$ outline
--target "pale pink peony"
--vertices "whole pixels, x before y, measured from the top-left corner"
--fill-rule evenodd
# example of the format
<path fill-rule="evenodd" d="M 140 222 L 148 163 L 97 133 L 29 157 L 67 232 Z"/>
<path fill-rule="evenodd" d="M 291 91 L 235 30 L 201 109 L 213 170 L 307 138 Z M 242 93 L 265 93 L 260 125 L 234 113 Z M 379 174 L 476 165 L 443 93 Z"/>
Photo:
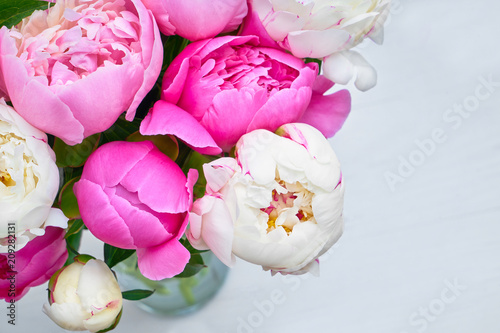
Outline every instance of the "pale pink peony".
<path fill-rule="evenodd" d="M 9 260 L 9 253 L 0 253 L 0 299 L 11 300 L 19 300 L 28 292 L 30 288 L 40 285 L 48 281 L 53 274 L 64 265 L 68 255 L 66 248 L 66 242 L 64 238 L 65 230 L 58 227 L 46 227 L 44 236 L 38 236 L 28 242 L 28 244 L 11 256 L 13 260 Z M 15 290 L 13 293 L 11 286 L 12 281 L 15 285 Z M 11 271 L 17 271 L 14 277 Z M 9 267 L 12 263 L 13 267 Z"/>
<path fill-rule="evenodd" d="M 283 48 L 300 58 L 313 58 L 324 59 L 324 72 L 325 76 L 337 83 L 346 84 L 353 76 L 357 75 L 355 84 L 359 90 L 368 90 L 376 84 L 376 72 L 359 53 L 349 50 L 368 38 L 380 44 L 383 40 L 383 25 L 389 13 L 390 0 L 250 0 L 250 14 L 246 17 L 242 31 L 242 35 L 258 35 L 266 45 Z"/>
<path fill-rule="evenodd" d="M 318 67 L 316 63 L 305 64 L 302 60 L 280 50 L 259 46 L 259 39 L 254 36 L 226 36 L 192 43 L 175 59 L 166 71 L 163 81 L 162 101 L 157 102 L 141 125 L 141 133 L 149 135 L 158 134 L 170 134 L 175 135 L 203 153 L 215 154 L 221 151 L 216 146 L 228 152 L 243 134 L 256 129 L 266 129 L 272 131 L 285 123 L 296 122 L 305 122 L 317 127 L 326 135 L 330 137 L 342 126 L 350 110 L 350 94 L 346 89 L 330 95 L 322 95 L 334 84 L 318 75 Z"/>
<path fill-rule="evenodd" d="M 52 8 L 44 11 L 36 11 L 10 30 L 5 27 L 0 28 L 0 88 L 12 102 L 15 108 L 29 123 L 43 131 L 59 137 L 69 144 L 80 143 L 85 137 L 105 130 L 113 124 L 122 112 L 127 111 L 127 120 L 133 119 L 138 105 L 154 84 L 161 70 L 162 58 L 162 46 L 159 31 L 152 15 L 139 0 L 58 0 Z"/>
<path fill-rule="evenodd" d="M 146 7 L 152 11 L 162 33 L 166 35 L 179 35 L 189 40 L 194 41 L 214 37 L 220 33 L 229 32 L 236 30 L 248 12 L 247 4 L 246 0 L 214 0 L 210 1 L 204 0 L 142 0 Z"/>
<path fill-rule="evenodd" d="M 256 130 L 246 134 L 237 142 L 235 158 L 224 157 L 204 165 L 203 169 L 207 182 L 205 196 L 195 202 L 190 213 L 190 226 L 187 236 L 191 244 L 199 250 L 210 249 L 226 265 L 233 265 L 236 256 L 249 262 L 260 265 L 274 273 L 299 274 L 317 270 L 319 257 L 331 248 L 343 232 L 343 220 L 342 216 L 344 188 L 339 162 L 328 141 L 317 129 L 305 124 L 295 123 L 282 126 L 274 133 L 264 130 Z"/>
<path fill-rule="evenodd" d="M 81 178 L 74 187 L 82 219 L 92 234 L 104 242 L 117 247 L 137 250 L 139 268 L 143 275 L 152 280 L 159 280 L 171 277 L 182 272 L 190 257 L 189 251 L 179 242 L 188 224 L 188 212 L 192 204 L 193 194 L 192 190 L 198 175 L 196 170 L 190 170 L 186 178 L 180 167 L 164 154 L 149 141 L 139 142 L 127 142 L 115 141 L 99 147 L 87 160 Z"/>

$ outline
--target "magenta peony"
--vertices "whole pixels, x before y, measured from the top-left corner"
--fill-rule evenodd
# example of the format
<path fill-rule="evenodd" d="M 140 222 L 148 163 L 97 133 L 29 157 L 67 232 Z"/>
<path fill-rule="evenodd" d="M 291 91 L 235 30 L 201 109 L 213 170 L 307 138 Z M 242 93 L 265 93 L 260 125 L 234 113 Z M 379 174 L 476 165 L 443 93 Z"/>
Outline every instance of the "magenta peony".
<path fill-rule="evenodd" d="M 40 285 L 48 281 L 53 274 L 64 265 L 68 255 L 66 248 L 66 243 L 64 238 L 65 230 L 58 227 L 47 227 L 43 236 L 36 237 L 20 250 L 16 251 L 14 256 L 9 257 L 9 253 L 0 253 L 0 299 L 4 299 L 7 301 L 21 299 L 28 292 L 30 288 Z M 11 273 L 15 271 L 18 273 Z"/>
<path fill-rule="evenodd" d="M 302 60 L 280 50 L 258 46 L 259 40 L 254 36 L 226 36 L 190 44 L 172 63 L 166 71 L 163 81 L 162 101 L 157 102 L 141 125 L 141 133 L 149 135 L 158 134 L 170 134 L 175 135 L 195 148 L 202 148 L 201 153 L 218 153 L 213 148 L 213 140 L 223 151 L 229 151 L 243 134 L 256 129 L 265 129 L 273 131 L 285 123 L 298 122 L 305 122 L 318 127 L 326 136 L 332 136 L 342 125 L 350 110 L 350 95 L 348 91 L 343 90 L 330 95 L 322 95 L 334 84 L 318 75 L 318 67 L 316 63 L 305 64 Z"/>
<path fill-rule="evenodd" d="M 149 141 L 141 142 L 124 142 L 116 141 L 102 146 L 93 153 L 85 164 L 81 180 L 76 183 L 74 188 L 83 221 L 90 231 L 100 240 L 114 246 L 127 249 L 137 249 L 139 268 L 143 275 L 152 280 L 158 280 L 171 277 L 182 272 L 190 257 L 189 251 L 178 242 L 188 225 L 188 212 L 192 204 L 193 195 L 192 191 L 198 175 L 196 170 L 190 170 L 186 178 L 180 167 L 164 154 Z"/>

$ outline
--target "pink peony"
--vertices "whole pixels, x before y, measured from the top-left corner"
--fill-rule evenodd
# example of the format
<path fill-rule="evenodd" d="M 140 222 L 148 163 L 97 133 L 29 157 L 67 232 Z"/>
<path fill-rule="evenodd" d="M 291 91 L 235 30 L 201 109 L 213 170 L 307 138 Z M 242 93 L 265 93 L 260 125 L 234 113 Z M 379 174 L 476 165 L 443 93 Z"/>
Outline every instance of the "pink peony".
<path fill-rule="evenodd" d="M 265 129 L 273 131 L 285 123 L 298 122 L 306 122 L 318 128 L 328 137 L 332 136 L 343 124 L 350 110 L 350 94 L 346 89 L 330 95 L 322 95 L 334 84 L 318 75 L 318 67 L 316 63 L 305 64 L 302 60 L 277 49 L 258 46 L 259 40 L 254 36 L 227 36 L 191 43 L 172 63 L 164 75 L 162 101 L 157 102 L 141 125 L 141 133 L 149 135 L 158 134 L 170 134 L 175 135 L 203 153 L 214 154 L 219 152 L 213 141 L 224 151 L 229 151 L 243 134 L 256 129 Z"/>
<path fill-rule="evenodd" d="M 28 292 L 30 288 L 40 285 L 48 281 L 53 274 L 64 265 L 68 255 L 66 248 L 66 243 L 64 238 L 65 230 L 57 227 L 47 227 L 43 236 L 36 237 L 20 250 L 16 252 L 14 257 L 15 261 L 9 259 L 9 253 L 0 253 L 0 299 L 4 299 L 7 301 L 21 299 Z M 11 282 L 15 282 L 15 292 L 11 290 Z M 17 272 L 15 275 L 11 273 L 12 269 Z M 14 264 L 13 269 L 9 265 Z"/>
<path fill-rule="evenodd" d="M 4 26 L 0 30 L 0 88 L 12 102 L 18 113 L 31 124 L 43 131 L 59 137 L 69 144 L 79 144 L 85 137 L 105 130 L 113 124 L 122 112 L 127 111 L 127 120 L 133 119 L 138 105 L 154 84 L 161 69 L 163 55 L 159 31 L 152 15 L 139 0 L 58 0 L 53 7 L 45 11 L 37 11 L 10 30 Z"/>
<path fill-rule="evenodd" d="M 214 0 L 210 1 L 204 0 L 142 0 L 146 7 L 152 11 L 162 33 L 166 35 L 172 35 L 176 34 L 193 41 L 214 37 L 220 33 L 233 31 L 237 29 L 248 12 L 247 4 L 246 0 Z"/>
<path fill-rule="evenodd" d="M 74 188 L 83 221 L 90 231 L 102 241 L 117 247 L 137 250 L 139 268 L 143 275 L 152 280 L 158 280 L 171 277 L 182 272 L 190 257 L 189 251 L 178 242 L 188 225 L 188 212 L 192 204 L 193 195 L 192 191 L 198 175 L 197 170 L 190 170 L 186 178 L 179 166 L 155 147 L 150 141 L 140 142 L 125 142 L 115 141 L 102 146 L 93 153 L 85 164 L 81 180 L 76 183 Z"/>

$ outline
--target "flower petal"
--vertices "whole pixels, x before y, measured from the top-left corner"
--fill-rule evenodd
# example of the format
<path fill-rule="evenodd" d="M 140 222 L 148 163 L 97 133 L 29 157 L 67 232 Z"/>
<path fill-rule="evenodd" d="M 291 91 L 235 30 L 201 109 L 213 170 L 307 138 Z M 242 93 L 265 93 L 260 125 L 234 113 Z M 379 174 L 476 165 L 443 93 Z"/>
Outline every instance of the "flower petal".
<path fill-rule="evenodd" d="M 182 272 L 189 261 L 190 257 L 190 253 L 176 238 L 163 244 L 154 247 L 137 249 L 138 263 L 139 268 L 142 274 L 149 279 L 154 280 L 161 280 L 166 278 L 170 278 Z"/>
<path fill-rule="evenodd" d="M 195 150 L 203 154 L 214 155 L 219 154 L 223 151 L 217 145 L 205 128 L 198 123 L 191 115 L 175 105 L 160 100 L 156 102 L 153 108 L 142 122 L 140 128 L 140 133 L 144 135 L 156 135 L 160 134 L 165 135 L 169 134 L 174 135 L 185 142 Z"/>

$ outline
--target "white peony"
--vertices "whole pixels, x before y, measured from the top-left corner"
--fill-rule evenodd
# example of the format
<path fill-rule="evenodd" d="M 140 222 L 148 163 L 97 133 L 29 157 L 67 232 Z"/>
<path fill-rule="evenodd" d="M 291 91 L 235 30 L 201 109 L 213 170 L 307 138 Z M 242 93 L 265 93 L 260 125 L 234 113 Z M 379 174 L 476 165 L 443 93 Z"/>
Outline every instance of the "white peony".
<path fill-rule="evenodd" d="M 204 170 L 207 181 L 207 194 L 195 202 L 190 217 L 190 227 L 187 236 L 193 246 L 200 249 L 211 249 L 224 263 L 231 265 L 234 261 L 234 255 L 274 272 L 300 274 L 314 268 L 317 263 L 316 259 L 328 250 L 341 236 L 343 229 L 342 213 L 344 188 L 339 163 L 329 143 L 319 131 L 307 124 L 288 124 L 277 129 L 280 136 L 265 130 L 257 130 L 244 135 L 237 144 L 236 159 L 222 158 L 205 165 Z"/>
<path fill-rule="evenodd" d="M 16 238 L 16 250 L 21 249 L 28 241 L 37 236 L 44 234 L 44 227 L 51 226 L 66 227 L 67 219 L 59 209 L 51 208 L 58 191 L 59 183 L 59 172 L 55 162 L 55 155 L 48 144 L 46 135 L 29 124 L 0 98 L 0 253 L 8 252 L 8 236 L 14 231 Z M 12 224 L 15 224 L 15 228 L 11 228 Z"/>
<path fill-rule="evenodd" d="M 389 13 L 390 0 L 253 0 L 251 5 L 253 12 L 254 18 L 247 21 L 246 25 L 255 25 L 257 17 L 268 34 L 281 47 L 288 50 L 299 58 L 324 58 L 324 72 L 325 76 L 336 83 L 345 84 L 356 74 L 356 86 L 361 90 L 368 90 L 376 84 L 376 72 L 358 52 L 348 51 L 368 37 L 380 45 L 383 40 L 383 25 Z M 252 27 L 246 27 L 248 33 L 259 31 L 259 29 Z"/>
<path fill-rule="evenodd" d="M 84 255 L 75 258 L 75 262 L 63 268 L 54 274 L 49 283 L 49 299 L 50 305 L 45 304 L 43 310 L 56 324 L 67 330 L 79 331 L 88 330 L 93 333 L 104 330 L 116 325 L 120 318 L 122 307 L 122 293 L 113 273 L 103 261 L 94 259 Z"/>

